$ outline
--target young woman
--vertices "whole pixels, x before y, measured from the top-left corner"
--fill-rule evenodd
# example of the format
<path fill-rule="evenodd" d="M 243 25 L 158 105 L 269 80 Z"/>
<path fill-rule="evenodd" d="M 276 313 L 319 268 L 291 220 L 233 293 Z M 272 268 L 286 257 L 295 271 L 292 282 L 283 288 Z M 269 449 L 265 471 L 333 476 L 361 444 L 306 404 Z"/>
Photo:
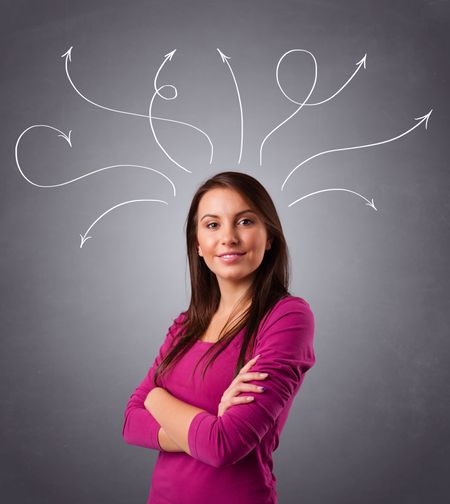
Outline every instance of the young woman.
<path fill-rule="evenodd" d="M 201 185 L 194 196 L 187 219 L 186 234 L 191 283 L 191 301 L 188 309 L 175 318 L 148 374 L 129 399 L 124 415 L 123 436 L 127 443 L 159 451 L 147 502 L 153 504 L 245 504 L 276 504 L 277 498 L 272 457 L 292 404 L 306 373 L 315 363 L 313 343 L 314 316 L 306 300 L 289 294 L 289 256 L 281 224 L 272 200 L 263 186 L 251 176 L 237 172 L 223 172 L 214 176 Z"/>

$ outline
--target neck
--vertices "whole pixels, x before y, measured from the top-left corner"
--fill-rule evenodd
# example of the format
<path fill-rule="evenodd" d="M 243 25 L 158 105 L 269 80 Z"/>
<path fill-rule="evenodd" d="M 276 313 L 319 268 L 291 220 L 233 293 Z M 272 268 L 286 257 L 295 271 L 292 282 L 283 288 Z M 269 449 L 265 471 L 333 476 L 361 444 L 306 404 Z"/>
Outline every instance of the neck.
<path fill-rule="evenodd" d="M 239 285 L 227 283 L 222 281 L 220 284 L 221 297 L 217 313 L 224 314 L 230 314 L 235 310 L 245 310 L 251 302 L 251 299 L 247 299 L 248 290 L 251 284 L 251 280 L 242 284 L 242 281 Z"/>

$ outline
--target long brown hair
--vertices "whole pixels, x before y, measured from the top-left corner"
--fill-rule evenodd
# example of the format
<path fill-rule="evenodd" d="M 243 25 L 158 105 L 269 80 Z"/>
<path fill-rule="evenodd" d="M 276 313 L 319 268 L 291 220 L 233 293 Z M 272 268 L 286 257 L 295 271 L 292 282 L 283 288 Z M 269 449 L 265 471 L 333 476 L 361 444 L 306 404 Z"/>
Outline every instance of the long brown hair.
<path fill-rule="evenodd" d="M 226 188 L 237 191 L 250 205 L 265 225 L 268 237 L 271 241 L 271 247 L 266 251 L 262 262 L 258 268 L 252 284 L 241 303 L 251 300 L 251 304 L 241 315 L 236 322 L 217 342 L 213 344 L 203 356 L 210 355 L 215 349 L 219 350 L 209 360 L 202 374 L 203 379 L 209 365 L 223 352 L 242 328 L 246 327 L 241 348 L 234 374 L 234 378 L 246 362 L 254 347 L 256 332 L 263 318 L 280 299 L 290 295 L 288 290 L 290 271 L 290 258 L 281 223 L 274 204 L 267 191 L 258 180 L 246 174 L 239 172 L 228 171 L 219 173 L 208 179 L 197 190 L 193 198 L 186 221 L 186 240 L 191 282 L 191 300 L 176 341 L 156 370 L 153 383 L 158 386 L 157 379 L 169 370 L 195 343 L 206 331 L 219 305 L 221 295 L 216 276 L 197 253 L 198 206 L 203 195 L 211 189 Z M 228 322 L 221 332 L 227 327 Z"/>

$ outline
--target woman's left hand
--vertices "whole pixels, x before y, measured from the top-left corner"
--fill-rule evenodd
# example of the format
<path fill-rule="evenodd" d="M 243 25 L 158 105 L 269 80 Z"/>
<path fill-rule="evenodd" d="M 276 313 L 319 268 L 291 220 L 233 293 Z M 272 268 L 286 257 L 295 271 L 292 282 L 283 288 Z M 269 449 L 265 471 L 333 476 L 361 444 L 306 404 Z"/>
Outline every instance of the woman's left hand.
<path fill-rule="evenodd" d="M 222 416 L 227 409 L 234 405 L 245 404 L 250 402 L 255 398 L 252 396 L 237 396 L 242 392 L 254 392 L 259 393 L 264 392 L 264 388 L 253 384 L 246 384 L 244 381 L 264 379 L 267 377 L 267 373 L 249 372 L 248 371 L 252 365 L 254 365 L 259 355 L 258 355 L 247 362 L 241 369 L 238 375 L 234 379 L 224 393 L 218 407 L 218 417 Z"/>

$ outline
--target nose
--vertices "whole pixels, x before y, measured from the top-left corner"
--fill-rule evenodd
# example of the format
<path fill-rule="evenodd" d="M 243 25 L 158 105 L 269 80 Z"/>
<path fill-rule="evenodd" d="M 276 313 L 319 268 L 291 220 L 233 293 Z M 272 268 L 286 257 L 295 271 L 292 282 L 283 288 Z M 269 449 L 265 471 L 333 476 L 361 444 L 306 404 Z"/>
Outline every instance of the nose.
<path fill-rule="evenodd" d="M 222 227 L 221 240 L 222 244 L 235 243 L 239 242 L 238 234 L 236 228 L 232 225 L 227 224 L 229 225 L 224 224 Z"/>

